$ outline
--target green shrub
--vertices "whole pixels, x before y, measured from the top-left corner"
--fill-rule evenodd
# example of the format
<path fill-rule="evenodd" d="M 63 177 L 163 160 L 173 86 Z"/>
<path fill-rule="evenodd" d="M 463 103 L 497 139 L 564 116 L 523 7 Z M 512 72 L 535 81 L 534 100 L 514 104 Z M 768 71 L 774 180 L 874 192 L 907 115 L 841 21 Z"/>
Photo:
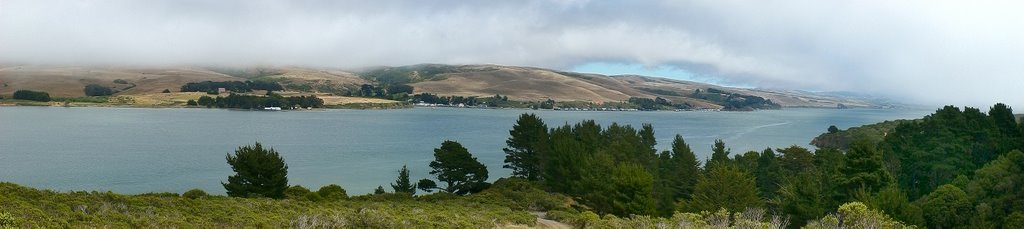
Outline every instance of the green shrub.
<path fill-rule="evenodd" d="M 308 189 L 300 185 L 294 185 L 285 190 L 285 197 L 288 199 L 304 199 L 311 191 Z"/>
<path fill-rule="evenodd" d="M 339 200 L 348 199 L 347 191 L 340 186 L 335 184 L 331 184 L 326 186 L 321 187 L 317 192 L 318 194 L 326 200 L 334 201 Z"/>
<path fill-rule="evenodd" d="M 200 189 L 192 189 L 182 194 L 182 198 L 183 197 L 190 199 L 197 199 L 202 198 L 209 197 L 208 193 Z"/>

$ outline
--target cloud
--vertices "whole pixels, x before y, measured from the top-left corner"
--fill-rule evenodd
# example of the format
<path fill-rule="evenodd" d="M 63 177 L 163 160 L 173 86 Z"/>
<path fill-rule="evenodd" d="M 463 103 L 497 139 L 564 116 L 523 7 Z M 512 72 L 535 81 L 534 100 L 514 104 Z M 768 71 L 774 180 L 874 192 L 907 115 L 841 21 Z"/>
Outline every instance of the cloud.
<path fill-rule="evenodd" d="M 563 69 L 594 62 L 670 66 L 740 84 L 784 89 L 862 91 L 930 104 L 951 103 L 961 105 L 987 106 L 1000 100 L 1024 108 L 1024 96 L 1012 96 L 1024 89 L 1024 19 L 1018 12 L 1023 3 L 1012 1 L 963 2 L 959 1 L 734 1 L 730 0 L 686 1 L 338 1 L 246 1 L 152 0 L 67 1 L 3 0 L 0 4 L 0 62 L 37 64 L 234 65 L 266 64 L 348 68 L 425 63 L 469 64 L 484 63 L 533 66 Z"/>

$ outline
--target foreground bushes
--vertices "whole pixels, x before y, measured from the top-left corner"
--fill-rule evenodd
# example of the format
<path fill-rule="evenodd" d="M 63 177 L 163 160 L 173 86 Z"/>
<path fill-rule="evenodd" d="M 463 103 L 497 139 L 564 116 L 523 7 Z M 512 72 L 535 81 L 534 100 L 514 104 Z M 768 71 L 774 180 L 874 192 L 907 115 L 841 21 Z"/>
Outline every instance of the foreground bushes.
<path fill-rule="evenodd" d="M 107 192 L 79 192 L 61 193 L 24 187 L 9 183 L 0 183 L 0 226 L 55 228 L 80 227 L 95 227 L 132 228 L 147 227 L 230 228 L 251 227 L 270 228 L 319 226 L 333 228 L 341 227 L 362 228 L 447 228 L 451 227 L 470 228 L 487 228 L 503 225 L 532 225 L 536 222 L 535 217 L 523 211 L 515 211 L 507 207 L 486 203 L 478 203 L 463 199 L 454 199 L 428 202 L 409 199 L 373 201 L 363 200 L 313 201 L 287 199 L 277 200 L 262 198 L 238 198 L 215 196 L 195 199 L 166 195 L 123 195 Z"/>

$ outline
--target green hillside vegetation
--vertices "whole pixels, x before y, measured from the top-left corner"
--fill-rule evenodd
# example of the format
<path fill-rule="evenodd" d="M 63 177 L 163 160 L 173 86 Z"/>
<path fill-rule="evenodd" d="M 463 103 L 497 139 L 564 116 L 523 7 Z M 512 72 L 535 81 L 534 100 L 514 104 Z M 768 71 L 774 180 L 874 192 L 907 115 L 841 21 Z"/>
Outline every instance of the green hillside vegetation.
<path fill-rule="evenodd" d="M 906 122 L 914 122 L 911 120 L 892 120 L 879 123 L 866 125 L 857 127 L 853 127 L 843 131 L 830 131 L 822 134 L 814 138 L 810 144 L 820 148 L 849 149 L 851 143 L 855 140 L 866 140 L 875 144 L 880 143 L 886 135 L 893 130 L 900 124 Z"/>

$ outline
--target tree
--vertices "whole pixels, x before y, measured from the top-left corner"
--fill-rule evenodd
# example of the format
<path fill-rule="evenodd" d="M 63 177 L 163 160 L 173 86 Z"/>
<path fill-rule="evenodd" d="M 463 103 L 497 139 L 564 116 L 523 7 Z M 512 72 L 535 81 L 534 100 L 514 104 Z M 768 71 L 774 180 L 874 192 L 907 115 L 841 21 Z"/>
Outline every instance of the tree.
<path fill-rule="evenodd" d="M 212 107 L 215 103 L 216 101 L 212 97 L 203 95 L 205 96 L 202 96 L 198 99 L 197 104 L 203 106 Z"/>
<path fill-rule="evenodd" d="M 396 181 L 391 186 L 395 193 L 407 193 L 411 195 L 415 194 L 416 190 L 416 185 L 411 183 L 409 176 L 409 171 L 404 164 L 402 168 L 399 172 L 399 175 Z"/>
<path fill-rule="evenodd" d="M 380 194 L 384 194 L 386 193 L 385 189 L 381 186 L 379 186 L 374 190 L 374 194 L 378 195 Z"/>
<path fill-rule="evenodd" d="M 700 163 L 697 159 L 695 154 L 685 142 L 681 135 L 677 134 L 672 143 L 672 162 L 675 173 L 673 177 L 676 182 L 672 182 L 675 190 L 673 198 L 676 201 L 682 198 L 689 198 L 693 191 L 694 187 L 698 180 L 700 173 Z"/>
<path fill-rule="evenodd" d="M 655 211 L 655 203 L 651 194 L 653 186 L 653 178 L 646 170 L 643 166 L 634 164 L 623 164 L 614 168 L 611 175 L 612 193 L 605 193 L 611 196 L 611 209 L 607 212 L 621 216 L 627 216 L 631 214 L 642 215 L 652 215 Z"/>
<path fill-rule="evenodd" d="M 978 206 L 985 205 L 992 209 L 988 215 L 978 214 L 978 216 L 983 216 L 985 221 L 988 221 L 998 225 L 1015 212 L 1024 212 L 1024 176 L 1024 153 L 1018 150 L 1014 150 L 985 165 L 985 166 L 975 171 L 974 177 L 967 186 L 966 191 L 969 195 L 970 199 Z M 1000 225 L 1004 228 L 1011 228 L 1010 225 Z"/>
<path fill-rule="evenodd" d="M 422 180 L 418 181 L 416 186 L 421 190 L 422 190 L 429 193 L 434 191 L 438 189 L 438 187 L 436 183 L 432 180 L 428 179 L 420 179 Z"/>
<path fill-rule="evenodd" d="M 197 101 L 193 100 L 194 99 L 189 99 L 186 104 L 186 105 L 191 106 L 198 106 L 198 105 Z"/>
<path fill-rule="evenodd" d="M 170 93 L 172 92 L 168 89 L 165 89 L 161 92 L 164 93 Z"/>
<path fill-rule="evenodd" d="M 834 125 L 830 125 L 832 126 L 829 126 L 827 130 L 829 134 L 830 133 L 836 133 L 840 130 Z"/>
<path fill-rule="evenodd" d="M 228 154 L 226 157 L 227 162 L 236 174 L 228 177 L 228 183 L 221 183 L 227 191 L 228 195 L 234 197 L 266 197 L 278 199 L 284 198 L 284 192 L 288 187 L 287 171 L 288 167 L 278 152 L 273 149 L 264 149 L 261 143 L 257 142 L 252 146 L 244 146 L 240 147 L 236 150 L 234 155 Z"/>
<path fill-rule="evenodd" d="M 111 88 L 104 86 L 96 84 L 90 84 L 85 86 L 84 91 L 85 95 L 88 96 L 105 96 L 113 94 L 113 90 Z"/>
<path fill-rule="evenodd" d="M 924 199 L 922 207 L 924 211 L 924 216 L 928 223 L 929 228 L 953 228 L 957 226 L 966 224 L 972 206 L 965 192 L 953 185 L 947 184 L 940 187 L 930 194 Z"/>
<path fill-rule="evenodd" d="M 547 144 L 549 138 L 546 124 L 539 117 L 534 114 L 527 114 L 525 113 L 520 116 L 510 133 L 510 137 L 506 140 L 507 148 L 502 148 L 506 155 L 503 168 L 512 169 L 512 176 L 525 178 L 532 181 L 540 180 L 541 176 L 541 161 L 542 153 Z"/>
<path fill-rule="evenodd" d="M 730 152 L 726 147 L 724 142 L 720 139 L 716 139 L 713 146 L 712 151 L 713 151 L 710 160 L 706 163 L 707 167 L 717 166 L 727 164 L 731 164 L 731 161 L 729 157 Z"/>
<path fill-rule="evenodd" d="M 860 140 L 851 144 L 851 149 L 847 152 L 844 166 L 841 170 L 844 176 L 840 182 L 846 191 L 853 191 L 863 189 L 869 192 L 875 192 L 888 185 L 893 179 L 885 167 L 881 155 L 877 150 L 874 145 L 867 141 Z M 851 193 L 847 193 L 848 198 Z"/>
<path fill-rule="evenodd" d="M 745 173 L 734 165 L 721 165 L 712 167 L 704 176 L 701 176 L 695 187 L 692 200 L 683 202 L 681 206 L 683 210 L 691 212 L 710 211 L 714 211 L 720 208 L 724 208 L 730 211 L 741 211 L 747 208 L 754 207 L 759 207 L 763 204 L 759 196 L 756 184 L 753 177 Z"/>
<path fill-rule="evenodd" d="M 779 188 L 783 176 L 779 158 L 772 149 L 768 148 L 762 151 L 758 158 L 757 169 L 755 173 L 756 182 L 763 195 L 767 199 L 771 199 L 776 193 Z"/>
<path fill-rule="evenodd" d="M 485 166 L 469 153 L 467 149 L 457 142 L 448 140 L 445 140 L 439 148 L 434 149 L 435 160 L 430 163 L 430 166 L 433 170 L 429 173 L 436 176 L 437 180 L 443 182 L 447 185 L 443 190 L 447 192 L 462 195 L 481 191 L 487 184 L 488 172 Z"/>

